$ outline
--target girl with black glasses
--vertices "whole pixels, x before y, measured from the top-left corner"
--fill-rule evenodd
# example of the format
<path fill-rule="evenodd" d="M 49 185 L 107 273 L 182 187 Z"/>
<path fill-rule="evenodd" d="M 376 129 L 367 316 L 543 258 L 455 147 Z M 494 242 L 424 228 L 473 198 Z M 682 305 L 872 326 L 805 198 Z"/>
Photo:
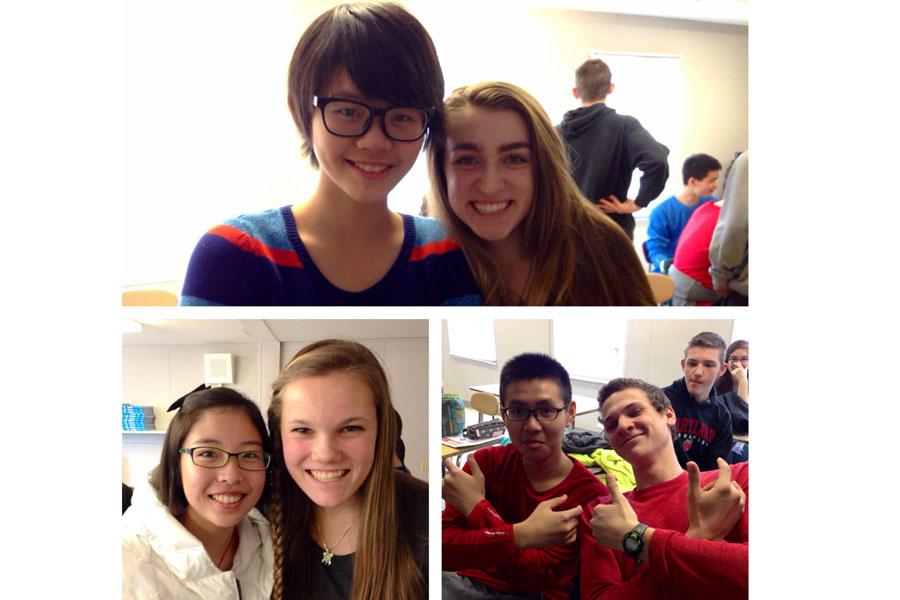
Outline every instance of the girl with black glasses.
<path fill-rule="evenodd" d="M 197 244 L 189 265 L 181 299 L 181 305 L 427 305 L 480 303 L 480 296 L 460 248 L 433 219 L 391 212 L 386 199 L 414 164 L 424 144 L 430 146 L 443 129 L 443 75 L 432 40 L 419 21 L 398 4 L 344 4 L 326 11 L 306 29 L 295 48 L 288 75 L 288 106 L 302 139 L 302 153 L 320 173 L 315 190 L 301 192 L 296 204 L 235 218 L 210 230 Z"/>
<path fill-rule="evenodd" d="M 179 409 L 166 431 L 160 463 L 152 472 L 149 481 L 151 489 L 136 488 L 131 507 L 123 515 L 123 599 L 169 598 L 221 600 L 261 600 L 270 598 L 273 578 L 273 552 L 268 522 L 256 507 L 262 505 L 267 498 L 266 475 L 272 450 L 264 422 L 257 405 L 237 392 L 226 387 L 195 391 L 176 402 L 170 410 Z"/>

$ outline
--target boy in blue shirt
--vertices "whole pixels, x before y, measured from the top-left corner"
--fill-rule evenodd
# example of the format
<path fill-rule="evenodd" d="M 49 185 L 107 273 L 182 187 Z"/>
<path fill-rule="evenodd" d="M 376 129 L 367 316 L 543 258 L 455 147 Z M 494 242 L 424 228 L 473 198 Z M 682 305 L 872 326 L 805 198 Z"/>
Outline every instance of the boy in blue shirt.
<path fill-rule="evenodd" d="M 679 237 L 691 215 L 702 204 L 715 199 L 712 195 L 716 188 L 722 165 L 717 159 L 709 155 L 700 153 L 691 155 L 684 161 L 682 170 L 684 186 L 683 191 L 669 198 L 653 209 L 649 220 L 646 253 L 651 265 L 651 272 L 665 273 L 673 258 Z"/>

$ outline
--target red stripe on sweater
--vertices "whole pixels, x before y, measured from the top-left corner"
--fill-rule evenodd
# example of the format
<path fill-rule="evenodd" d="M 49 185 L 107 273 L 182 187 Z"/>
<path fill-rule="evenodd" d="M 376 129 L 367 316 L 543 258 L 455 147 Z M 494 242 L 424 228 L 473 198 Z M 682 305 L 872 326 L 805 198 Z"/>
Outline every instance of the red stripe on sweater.
<path fill-rule="evenodd" d="M 432 255 L 437 255 L 446 253 L 460 248 L 460 245 L 452 239 L 447 238 L 436 242 L 433 242 L 414 248 L 410 258 L 411 261 L 417 261 L 422 260 Z"/>
<path fill-rule="evenodd" d="M 219 225 L 210 230 L 210 234 L 218 236 L 228 241 L 242 250 L 267 259 L 279 266 L 298 267 L 303 267 L 298 255 L 292 250 L 287 250 L 272 248 L 246 233 L 234 227 L 227 225 Z"/>

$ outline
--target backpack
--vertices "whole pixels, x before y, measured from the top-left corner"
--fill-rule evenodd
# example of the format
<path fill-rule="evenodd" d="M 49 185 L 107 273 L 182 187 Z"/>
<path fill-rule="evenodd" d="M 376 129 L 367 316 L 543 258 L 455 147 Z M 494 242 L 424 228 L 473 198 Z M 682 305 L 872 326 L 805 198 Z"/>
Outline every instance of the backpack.
<path fill-rule="evenodd" d="M 442 436 L 450 436 L 459 435 L 465 427 L 465 412 L 464 403 L 461 397 L 457 394 L 442 394 L 442 404 L 441 408 L 442 420 Z"/>

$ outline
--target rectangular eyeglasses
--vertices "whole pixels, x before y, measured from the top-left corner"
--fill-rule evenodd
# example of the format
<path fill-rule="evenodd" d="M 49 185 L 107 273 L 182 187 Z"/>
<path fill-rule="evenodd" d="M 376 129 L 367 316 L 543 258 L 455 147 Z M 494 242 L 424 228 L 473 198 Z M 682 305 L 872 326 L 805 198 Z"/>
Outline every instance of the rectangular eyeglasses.
<path fill-rule="evenodd" d="M 179 453 L 185 453 L 189 455 L 195 465 L 206 468 L 220 468 L 225 466 L 231 457 L 236 457 L 238 466 L 242 469 L 250 471 L 261 471 L 266 469 L 271 461 L 271 454 L 263 451 L 252 450 L 235 453 L 231 453 L 221 449 L 212 447 L 196 447 L 192 448 L 179 448 Z"/>
<path fill-rule="evenodd" d="M 434 108 L 400 107 L 375 108 L 358 101 L 339 98 L 314 96 L 314 105 L 320 109 L 326 130 L 334 135 L 342 137 L 355 137 L 363 135 L 369 130 L 374 117 L 381 117 L 381 128 L 386 137 L 396 141 L 415 141 L 423 136 L 427 128 L 429 120 L 434 111 Z"/>

